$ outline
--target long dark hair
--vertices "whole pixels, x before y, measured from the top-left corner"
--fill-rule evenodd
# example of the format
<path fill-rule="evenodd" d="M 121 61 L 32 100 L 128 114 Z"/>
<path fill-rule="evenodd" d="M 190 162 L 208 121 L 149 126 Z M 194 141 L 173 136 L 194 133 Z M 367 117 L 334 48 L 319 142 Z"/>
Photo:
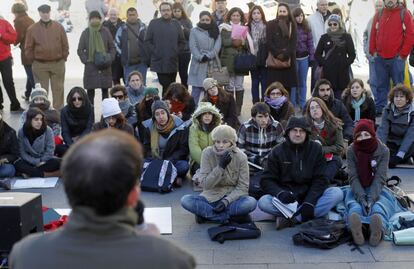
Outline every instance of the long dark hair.
<path fill-rule="evenodd" d="M 232 95 L 226 91 L 221 86 L 217 85 L 218 93 L 218 102 L 221 103 L 227 103 Z M 210 99 L 210 96 L 207 91 L 203 99 L 203 102 L 208 102 L 212 103 Z"/>
<path fill-rule="evenodd" d="M 293 16 L 298 27 L 301 27 L 306 33 L 310 32 L 310 28 L 308 24 L 307 19 L 306 20 L 304 12 L 301 8 L 297 7 L 299 8 L 294 9 L 292 13 Z M 296 21 L 296 17 L 300 16 L 302 14 L 303 16 L 303 20 L 301 24 L 298 24 Z"/>
<path fill-rule="evenodd" d="M 166 95 L 165 93 L 164 99 L 171 100 L 174 98 L 175 98 L 179 101 L 186 104 L 191 98 L 191 96 L 188 91 L 186 87 L 180 83 L 172 83 L 168 86 L 167 90 Z"/>
<path fill-rule="evenodd" d="M 291 36 L 294 33 L 296 33 L 296 22 L 292 15 L 292 13 L 287 3 L 279 3 L 278 7 L 278 11 L 281 6 L 285 7 L 287 9 L 288 15 L 287 14 L 288 19 L 287 23 L 288 23 L 287 27 L 289 28 L 289 23 L 291 26 L 291 33 L 289 33 L 289 29 L 285 29 L 279 24 L 282 30 L 283 35 L 287 37 L 287 36 Z M 277 14 L 276 21 L 281 21 L 277 11 Z"/>
<path fill-rule="evenodd" d="M 189 20 L 189 18 L 184 8 L 181 3 L 174 3 L 172 6 L 172 12 L 174 9 L 178 9 L 181 10 L 182 15 L 180 19 L 185 20 Z M 178 19 L 177 17 L 176 19 Z"/>
<path fill-rule="evenodd" d="M 30 141 L 31 140 L 43 134 L 46 130 L 47 126 L 44 112 L 40 109 L 36 107 L 30 107 L 26 114 L 26 119 L 23 126 L 23 131 L 26 137 L 28 137 Z M 32 121 L 39 113 L 42 117 L 42 125 L 40 129 L 38 130 L 34 129 L 32 125 Z"/>
<path fill-rule="evenodd" d="M 267 23 L 266 19 L 265 14 L 262 7 L 257 5 L 256 5 L 252 7 L 249 12 L 248 18 L 248 22 L 247 24 L 249 27 L 249 29 L 253 20 L 252 15 L 252 14 L 255 10 L 259 10 L 259 11 L 261 14 L 263 23 L 266 24 L 267 24 Z"/>
<path fill-rule="evenodd" d="M 232 8 L 228 11 L 226 15 L 225 20 L 226 23 L 230 23 L 232 14 L 236 12 L 238 12 L 240 14 L 241 18 L 241 25 L 245 25 L 246 23 L 246 22 L 245 18 L 244 13 L 240 8 L 236 7 Z"/>
<path fill-rule="evenodd" d="M 66 100 L 67 104 L 70 108 L 75 109 L 74 104 L 73 106 L 73 101 L 72 99 L 75 93 L 78 93 L 82 99 L 82 107 L 90 107 L 91 105 L 88 96 L 86 92 L 83 88 L 79 87 L 73 87 L 68 94 Z"/>

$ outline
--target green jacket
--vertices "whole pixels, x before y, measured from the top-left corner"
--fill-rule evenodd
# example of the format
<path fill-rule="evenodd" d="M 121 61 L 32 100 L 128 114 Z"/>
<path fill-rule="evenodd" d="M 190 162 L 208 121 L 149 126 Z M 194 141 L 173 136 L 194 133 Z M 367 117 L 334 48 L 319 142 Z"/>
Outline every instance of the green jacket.
<path fill-rule="evenodd" d="M 234 60 L 236 56 L 244 51 L 248 49 L 248 43 L 246 38 L 245 43 L 245 45 L 241 48 L 237 48 L 233 47 L 231 36 L 231 31 L 225 30 L 227 29 L 222 29 L 220 34 L 221 38 L 222 44 L 220 55 L 220 59 L 222 66 L 226 66 L 228 70 L 230 75 L 236 75 L 245 76 L 250 74 L 248 72 L 244 73 L 239 73 L 235 74 L 234 67 Z"/>

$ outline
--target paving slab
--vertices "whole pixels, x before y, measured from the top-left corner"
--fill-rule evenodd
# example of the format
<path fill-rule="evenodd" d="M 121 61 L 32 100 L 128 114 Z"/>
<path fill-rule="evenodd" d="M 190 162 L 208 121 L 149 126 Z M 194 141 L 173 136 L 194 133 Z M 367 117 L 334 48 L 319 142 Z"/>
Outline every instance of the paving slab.
<path fill-rule="evenodd" d="M 369 269 L 373 268 L 378 269 L 388 269 L 392 268 L 399 269 L 410 269 L 414 268 L 414 262 L 377 262 L 375 263 L 352 263 L 351 266 L 352 269 Z"/>

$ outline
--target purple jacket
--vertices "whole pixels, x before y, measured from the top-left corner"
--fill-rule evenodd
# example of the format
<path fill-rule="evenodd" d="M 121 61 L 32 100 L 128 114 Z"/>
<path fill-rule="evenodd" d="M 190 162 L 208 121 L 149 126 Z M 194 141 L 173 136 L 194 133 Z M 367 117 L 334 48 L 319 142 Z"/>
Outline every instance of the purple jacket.
<path fill-rule="evenodd" d="M 307 32 L 305 32 L 303 28 L 299 26 L 297 28 L 297 36 L 296 53 L 296 57 L 299 58 L 304 57 L 308 55 L 310 56 L 309 60 L 312 61 L 314 60 L 314 56 L 315 48 L 314 48 L 312 36 L 311 31 Z"/>

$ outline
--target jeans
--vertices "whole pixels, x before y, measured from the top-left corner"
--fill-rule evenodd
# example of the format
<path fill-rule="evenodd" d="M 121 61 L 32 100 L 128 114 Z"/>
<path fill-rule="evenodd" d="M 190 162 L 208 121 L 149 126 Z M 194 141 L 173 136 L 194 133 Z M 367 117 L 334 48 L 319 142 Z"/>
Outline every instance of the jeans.
<path fill-rule="evenodd" d="M 341 189 L 337 187 L 328 187 L 324 192 L 317 202 L 314 210 L 314 214 L 315 218 L 323 217 L 335 206 L 341 201 L 343 200 L 343 193 Z M 263 211 L 272 215 L 283 217 L 284 215 L 273 205 L 272 200 L 273 196 L 268 194 L 262 197 L 261 197 L 258 203 L 259 208 Z M 300 222 L 301 218 L 298 216 L 297 218 Z"/>
<path fill-rule="evenodd" d="M 1 61 L 0 62 L 0 71 L 5 89 L 11 103 L 10 107 L 12 111 L 13 110 L 20 108 L 20 104 L 16 97 L 16 93 L 13 79 L 12 64 L 12 57 L 10 57 Z M 0 86 L 0 109 L 3 109 L 3 94 Z"/>
<path fill-rule="evenodd" d="M 200 99 L 201 93 L 204 93 L 204 88 L 202 87 L 192 86 L 191 96 L 192 96 L 196 105 L 198 104 Z"/>
<path fill-rule="evenodd" d="M 374 59 L 369 59 L 369 77 L 368 82 L 370 86 L 371 92 L 372 92 L 375 99 L 377 99 L 377 77 L 375 69 L 375 63 Z"/>
<path fill-rule="evenodd" d="M 191 58 L 191 53 L 183 53 L 178 55 L 178 62 L 179 74 L 181 82 L 184 86 L 188 88 L 188 83 L 187 85 L 188 77 L 188 68 Z"/>
<path fill-rule="evenodd" d="M 200 195 L 186 195 L 181 198 L 181 204 L 183 208 L 194 214 L 202 217 L 212 221 L 217 221 L 222 223 L 227 221 L 231 216 L 246 215 L 253 211 L 256 207 L 257 201 L 253 197 L 247 196 L 243 196 L 236 200 L 230 203 L 223 212 L 217 213 L 214 212 L 213 209 L 222 199 L 212 203 L 208 202 L 206 198 Z"/>
<path fill-rule="evenodd" d="M 47 172 L 53 172 L 59 170 L 61 160 L 57 158 L 54 158 L 50 159 L 44 164 L 38 167 L 35 166 L 31 164 L 24 160 L 20 159 L 15 163 L 16 170 L 20 173 L 28 175 L 30 177 L 44 177 L 44 173 Z"/>
<path fill-rule="evenodd" d="M 189 169 L 189 165 L 188 161 L 182 160 L 173 160 L 171 161 L 177 170 L 177 176 L 180 177 L 184 178 L 186 175 Z"/>
<path fill-rule="evenodd" d="M 146 64 L 140 63 L 141 64 L 128 65 L 123 67 L 124 69 L 124 82 L 127 83 L 128 83 L 128 78 L 129 74 L 133 71 L 138 71 L 142 74 L 143 80 L 143 85 L 146 85 L 146 81 L 147 71 L 148 68 Z"/>
<path fill-rule="evenodd" d="M 403 83 L 404 79 L 404 75 L 405 61 L 398 57 L 395 57 L 391 59 L 385 59 L 379 56 L 375 58 L 375 70 L 377 78 L 377 87 L 375 99 L 376 109 L 377 112 L 382 112 L 384 107 L 387 105 L 387 98 L 389 90 L 390 79 L 392 79 L 394 85 L 399 83 Z"/>
<path fill-rule="evenodd" d="M 309 57 L 306 57 L 302 58 L 298 58 L 296 61 L 296 67 L 298 82 L 298 86 L 296 87 L 292 87 L 291 92 L 291 101 L 294 106 L 297 107 L 299 106 L 302 110 L 304 108 L 306 101 L 306 93 L 307 85 L 306 87 L 307 78 L 309 63 Z"/>
<path fill-rule="evenodd" d="M 244 80 L 244 76 L 232 75 L 230 75 L 229 80 L 229 85 L 225 87 L 227 91 L 234 96 L 236 104 L 237 111 L 237 116 L 240 116 L 243 103 L 244 95 L 244 90 L 243 86 Z"/>
<path fill-rule="evenodd" d="M 255 70 L 250 71 L 251 75 L 251 84 L 252 82 L 251 88 L 252 100 L 253 104 L 254 104 L 260 101 L 259 90 L 259 86 L 261 86 L 261 98 L 263 101 L 264 97 L 264 94 L 266 90 L 267 76 L 267 69 L 264 67 L 259 67 Z"/>
<path fill-rule="evenodd" d="M 14 177 L 15 173 L 15 167 L 11 164 L 4 164 L 0 165 L 0 178 L 7 178 Z"/>
<path fill-rule="evenodd" d="M 27 77 L 26 86 L 25 97 L 29 98 L 32 90 L 35 86 L 34 78 L 32 70 L 32 66 L 30 65 L 24 65 L 24 67 Z"/>
<path fill-rule="evenodd" d="M 325 174 L 328 179 L 329 182 L 332 182 L 335 176 L 339 170 L 342 166 L 342 163 L 340 158 L 336 156 L 335 155 L 331 161 L 327 161 L 326 164 Z"/>
<path fill-rule="evenodd" d="M 159 82 L 162 86 L 163 90 L 162 91 L 162 96 L 164 96 L 165 95 L 170 84 L 175 82 L 176 80 L 177 72 L 173 73 L 157 73 L 158 78 Z"/>

